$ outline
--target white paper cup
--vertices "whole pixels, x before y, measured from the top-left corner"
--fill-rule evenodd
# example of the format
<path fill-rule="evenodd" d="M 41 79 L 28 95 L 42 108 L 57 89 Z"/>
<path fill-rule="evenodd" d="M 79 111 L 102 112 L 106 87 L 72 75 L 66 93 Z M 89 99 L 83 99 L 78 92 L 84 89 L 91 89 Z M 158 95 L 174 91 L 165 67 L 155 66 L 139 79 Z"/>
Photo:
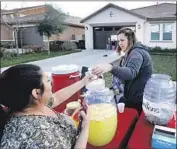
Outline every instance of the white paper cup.
<path fill-rule="evenodd" d="M 118 107 L 119 113 L 123 113 L 125 108 L 125 103 L 118 103 Z"/>

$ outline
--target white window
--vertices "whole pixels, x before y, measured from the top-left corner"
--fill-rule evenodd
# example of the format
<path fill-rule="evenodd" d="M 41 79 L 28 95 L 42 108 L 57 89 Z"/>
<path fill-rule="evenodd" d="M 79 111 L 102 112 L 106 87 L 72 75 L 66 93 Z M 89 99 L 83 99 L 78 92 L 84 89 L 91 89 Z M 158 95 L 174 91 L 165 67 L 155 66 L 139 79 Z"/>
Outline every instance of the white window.
<path fill-rule="evenodd" d="M 160 40 L 160 24 L 152 24 L 151 27 L 151 40 Z"/>
<path fill-rule="evenodd" d="M 172 24 L 170 23 L 165 23 L 161 24 L 151 24 L 151 31 L 150 35 L 151 33 L 150 37 L 151 39 L 149 40 L 154 41 L 172 41 Z"/>
<path fill-rule="evenodd" d="M 163 40 L 172 40 L 172 24 L 163 24 Z"/>

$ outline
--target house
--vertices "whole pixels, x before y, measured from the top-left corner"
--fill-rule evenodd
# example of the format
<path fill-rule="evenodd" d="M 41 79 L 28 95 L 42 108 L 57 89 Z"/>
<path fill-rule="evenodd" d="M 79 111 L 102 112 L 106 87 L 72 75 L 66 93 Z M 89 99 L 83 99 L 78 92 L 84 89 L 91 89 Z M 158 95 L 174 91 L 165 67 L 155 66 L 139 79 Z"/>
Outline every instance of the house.
<path fill-rule="evenodd" d="M 6 42 L 10 41 L 13 41 L 14 37 L 13 39 L 13 31 L 12 27 L 5 23 L 1 17 L 1 41 L 8 41 Z M 1 8 L 1 16 L 3 16 L 4 20 L 7 21 L 8 20 L 10 15 L 6 16 L 8 15 L 4 15 L 4 17 L 2 14 L 6 13 L 6 10 L 2 10 Z"/>
<path fill-rule="evenodd" d="M 159 46 L 163 48 L 176 48 L 176 4 L 168 3 L 163 3 L 136 9 L 129 10 L 110 3 L 104 7 L 93 13 L 80 21 L 85 24 L 85 43 L 86 49 L 105 49 L 108 38 L 112 39 L 116 39 L 116 34 L 119 29 L 123 27 L 128 27 L 132 28 L 135 32 L 138 40 L 147 46 L 152 47 Z"/>
<path fill-rule="evenodd" d="M 26 45 L 35 44 L 39 45 L 44 46 L 44 43 L 47 42 L 47 37 L 43 36 L 42 38 L 37 31 L 37 25 L 40 21 L 44 19 L 44 13 L 46 12 L 46 8 L 45 4 L 40 6 L 29 7 L 17 9 L 7 10 L 2 11 L 2 15 L 3 19 L 1 17 L 1 41 L 15 41 L 15 37 L 17 37 L 18 37 L 18 43 L 19 47 Z M 84 24 L 80 23 L 81 18 L 68 15 L 66 16 L 65 23 L 66 27 L 62 34 L 52 35 L 49 39 L 50 41 L 59 40 L 63 41 L 70 40 L 80 40 L 84 39 Z M 18 29 L 18 35 L 16 36 L 15 35 L 16 32 L 15 29 Z"/>

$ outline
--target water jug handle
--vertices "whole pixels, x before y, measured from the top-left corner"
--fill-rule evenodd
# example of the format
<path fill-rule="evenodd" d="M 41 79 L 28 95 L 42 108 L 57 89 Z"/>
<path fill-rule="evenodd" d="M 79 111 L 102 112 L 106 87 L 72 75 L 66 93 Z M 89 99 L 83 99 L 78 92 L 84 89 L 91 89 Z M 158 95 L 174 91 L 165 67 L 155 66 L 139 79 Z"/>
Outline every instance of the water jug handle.
<path fill-rule="evenodd" d="M 81 74 L 76 74 L 78 75 L 70 75 L 69 79 L 70 78 L 74 78 L 81 77 Z"/>

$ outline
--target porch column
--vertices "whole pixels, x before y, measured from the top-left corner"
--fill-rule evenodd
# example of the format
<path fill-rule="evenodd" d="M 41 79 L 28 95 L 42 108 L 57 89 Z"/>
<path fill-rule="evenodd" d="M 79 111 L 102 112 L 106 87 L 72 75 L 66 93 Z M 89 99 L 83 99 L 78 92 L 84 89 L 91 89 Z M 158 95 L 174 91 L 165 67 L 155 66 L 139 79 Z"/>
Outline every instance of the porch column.
<path fill-rule="evenodd" d="M 142 43 L 144 43 L 144 37 L 145 39 L 144 34 L 145 36 L 144 27 L 144 21 L 140 22 L 137 22 L 136 25 L 136 36 L 138 41 Z"/>
<path fill-rule="evenodd" d="M 85 44 L 86 50 L 92 50 L 93 48 L 93 27 L 90 25 L 85 25 Z"/>

